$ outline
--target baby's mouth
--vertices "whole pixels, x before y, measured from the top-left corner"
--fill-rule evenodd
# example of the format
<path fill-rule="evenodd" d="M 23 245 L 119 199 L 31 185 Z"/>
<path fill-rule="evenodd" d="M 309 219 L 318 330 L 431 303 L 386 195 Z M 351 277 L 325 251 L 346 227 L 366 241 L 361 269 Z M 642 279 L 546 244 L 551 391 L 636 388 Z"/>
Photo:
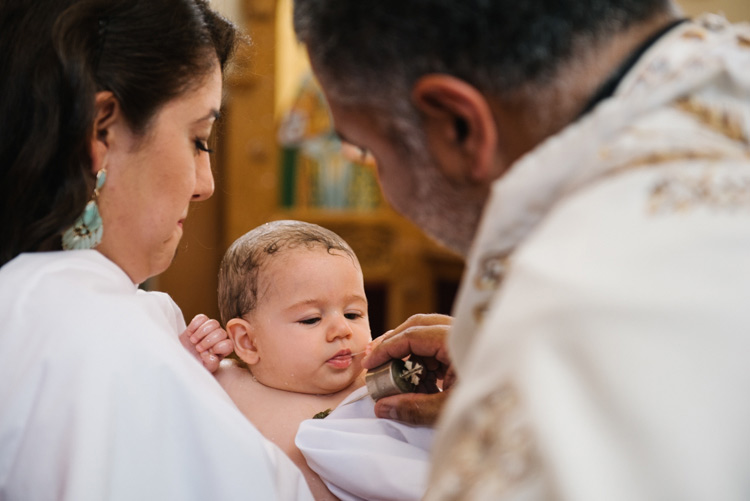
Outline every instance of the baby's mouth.
<path fill-rule="evenodd" d="M 336 368 L 346 368 L 350 366 L 353 358 L 351 350 L 342 350 L 335 354 L 334 356 L 327 360 L 328 364 Z"/>

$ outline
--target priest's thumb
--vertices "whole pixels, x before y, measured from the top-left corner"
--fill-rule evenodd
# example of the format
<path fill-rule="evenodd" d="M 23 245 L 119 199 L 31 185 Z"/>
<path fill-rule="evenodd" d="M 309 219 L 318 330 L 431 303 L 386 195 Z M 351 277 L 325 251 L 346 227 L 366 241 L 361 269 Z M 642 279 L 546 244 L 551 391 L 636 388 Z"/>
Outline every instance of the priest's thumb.
<path fill-rule="evenodd" d="M 439 393 L 428 394 L 420 393 L 405 393 L 382 398 L 375 403 L 375 413 L 377 417 L 382 418 L 392 419 L 414 425 L 433 426 L 437 420 L 450 390 Z"/>

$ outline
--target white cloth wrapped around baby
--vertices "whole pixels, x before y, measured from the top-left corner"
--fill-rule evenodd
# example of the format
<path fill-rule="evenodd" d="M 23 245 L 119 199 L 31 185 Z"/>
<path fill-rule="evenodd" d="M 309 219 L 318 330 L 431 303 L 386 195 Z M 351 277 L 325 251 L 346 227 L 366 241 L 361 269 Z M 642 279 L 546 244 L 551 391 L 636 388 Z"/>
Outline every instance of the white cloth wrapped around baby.
<path fill-rule="evenodd" d="M 332 493 L 342 500 L 397 500 L 401 501 L 422 499 L 427 483 L 430 453 L 434 432 L 430 427 L 414 426 L 388 419 L 376 418 L 374 411 L 374 401 L 370 398 L 357 399 L 366 394 L 367 388 L 363 387 L 351 394 L 324 419 L 311 419 L 301 422 L 295 442 L 309 465 L 323 480 Z"/>

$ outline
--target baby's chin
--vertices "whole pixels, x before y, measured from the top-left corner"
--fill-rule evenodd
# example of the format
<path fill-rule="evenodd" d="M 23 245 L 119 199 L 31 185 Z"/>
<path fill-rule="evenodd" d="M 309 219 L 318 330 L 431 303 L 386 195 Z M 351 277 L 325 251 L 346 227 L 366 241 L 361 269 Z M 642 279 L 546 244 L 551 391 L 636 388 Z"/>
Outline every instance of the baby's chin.
<path fill-rule="evenodd" d="M 326 382 L 329 384 L 322 384 L 311 390 L 305 393 L 321 395 L 331 395 L 343 392 L 348 393 L 364 385 L 364 372 L 360 375 L 358 374 L 340 382 L 332 383 L 334 382 Z"/>
<path fill-rule="evenodd" d="M 336 373 L 327 372 L 315 374 L 310 374 L 308 378 L 291 378 L 283 381 L 257 370 L 253 379 L 264 386 L 293 393 L 326 396 L 332 395 L 342 392 L 348 393 L 364 385 L 366 372 L 361 366 L 361 362 L 357 361 L 346 370 Z"/>
<path fill-rule="evenodd" d="M 323 396 L 333 395 L 337 393 L 346 391 L 347 393 L 357 388 L 362 385 L 357 384 L 358 377 L 354 377 L 348 380 L 345 380 L 339 383 L 328 382 L 325 384 L 296 384 L 287 382 L 283 383 L 276 381 L 266 381 L 261 377 L 257 377 L 256 381 L 267 387 L 299 394 L 305 394 Z"/>

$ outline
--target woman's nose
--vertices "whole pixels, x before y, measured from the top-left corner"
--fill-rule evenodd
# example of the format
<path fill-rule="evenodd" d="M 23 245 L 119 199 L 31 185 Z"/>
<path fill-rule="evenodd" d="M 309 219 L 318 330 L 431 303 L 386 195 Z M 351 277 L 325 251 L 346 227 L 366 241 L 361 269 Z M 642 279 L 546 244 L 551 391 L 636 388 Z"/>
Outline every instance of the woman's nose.
<path fill-rule="evenodd" d="M 214 180 L 212 170 L 211 171 L 210 159 L 208 155 L 201 155 L 196 166 L 196 181 L 195 190 L 193 196 L 193 201 L 202 201 L 211 197 L 214 191 Z"/>

